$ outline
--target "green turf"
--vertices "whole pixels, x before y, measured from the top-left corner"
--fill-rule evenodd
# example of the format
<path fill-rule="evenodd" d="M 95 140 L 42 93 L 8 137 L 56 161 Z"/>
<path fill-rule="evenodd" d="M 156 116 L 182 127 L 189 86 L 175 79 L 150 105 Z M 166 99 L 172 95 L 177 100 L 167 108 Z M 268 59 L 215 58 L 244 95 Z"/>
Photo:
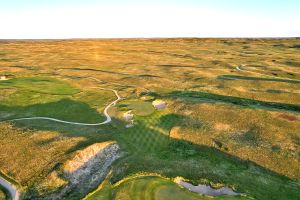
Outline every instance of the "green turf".
<path fill-rule="evenodd" d="M 153 106 L 150 102 L 136 101 L 138 102 L 132 102 L 129 106 L 129 108 L 133 110 L 133 113 L 139 116 L 146 116 L 152 114 L 154 111 L 155 110 Z"/>
<path fill-rule="evenodd" d="M 103 121 L 105 118 L 102 113 L 105 106 L 109 104 L 112 100 L 116 98 L 114 94 L 110 91 L 103 90 L 93 91 L 95 92 L 85 91 L 78 94 L 79 90 L 71 86 L 66 82 L 51 78 L 39 77 L 33 78 L 21 78 L 0 82 L 0 87 L 10 88 L 16 88 L 16 91 L 6 96 L 0 103 L 0 121 L 17 118 L 28 117 L 49 117 L 69 121 L 91 123 L 97 123 Z"/>
<path fill-rule="evenodd" d="M 146 116 L 152 114 L 155 110 L 151 102 L 146 101 L 134 100 L 126 100 L 122 102 L 117 106 L 121 109 L 124 110 L 132 110 L 133 114 L 137 115 L 138 116 Z"/>
<path fill-rule="evenodd" d="M 133 200 L 163 200 L 167 199 L 172 200 L 207 200 L 212 198 L 206 196 L 191 192 L 185 189 L 180 187 L 175 183 L 170 180 L 158 177 L 152 176 L 144 176 L 130 179 L 123 182 L 119 185 L 113 186 L 108 183 L 104 183 L 103 188 L 87 198 L 85 199 L 88 200 L 114 199 Z M 218 200 L 233 199 L 248 199 L 245 197 L 228 197 L 225 196 L 221 197 L 215 197 L 214 199 Z"/>
<path fill-rule="evenodd" d="M 45 130 L 58 131 L 59 137 L 71 139 L 75 137 L 84 139 L 66 152 L 66 156 L 96 142 L 116 140 L 121 147 L 123 157 L 115 162 L 112 167 L 111 183 L 115 183 L 130 175 L 143 172 L 160 174 L 166 177 L 183 176 L 195 184 L 213 182 L 235 187 L 238 192 L 246 193 L 255 199 L 299 199 L 300 186 L 297 166 L 289 165 L 298 162 L 299 147 L 298 126 L 299 103 L 298 86 L 300 82 L 298 70 L 299 39 L 260 40 L 238 39 L 229 40 L 225 39 L 180 39 L 162 40 L 94 40 L 15 42 L 0 45 L 0 60 L 4 61 L 2 72 L 17 77 L 21 75 L 36 76 L 40 74 L 67 78 L 71 81 L 46 77 L 18 78 L 0 82 L 0 120 L 19 117 L 39 115 L 67 120 L 92 123 L 104 120 L 102 114 L 104 107 L 116 98 L 112 92 L 89 88 L 100 85 L 96 83 L 82 81 L 85 87 L 81 91 L 72 86 L 71 82 L 80 81 L 89 76 L 100 78 L 104 87 L 113 88 L 119 91 L 121 96 L 128 98 L 109 111 L 116 114 L 112 124 L 94 127 L 75 126 L 44 120 L 30 120 L 15 122 L 14 126 Z M 97 199 L 110 199 L 115 196 L 144 198 L 144 190 L 151 196 L 154 189 L 158 199 L 188 199 L 192 196 L 170 182 L 146 178 L 127 182 L 115 187 L 109 184 L 104 186 Z M 57 170 L 64 160 L 45 166 L 44 172 L 27 178 L 37 185 L 51 170 Z M 124 122 L 118 118 L 126 110 L 133 110 L 135 127 L 124 129 Z M 168 100 L 168 109 L 155 111 L 149 102 L 155 98 Z M 223 138 L 238 144 L 217 150 L 215 139 Z M 176 140 L 169 137 L 170 129 L 175 126 L 179 126 L 179 138 L 185 138 L 190 141 Z M 275 155 L 282 155 L 282 159 L 274 161 L 282 163 L 282 169 L 275 168 L 267 160 Z M 266 162 L 254 155 L 256 151 L 265 152 Z M 264 128 L 262 132 L 249 128 L 252 123 Z M 232 66 L 244 65 L 248 67 L 239 71 Z M 46 140 L 36 145 L 50 145 L 52 140 Z M 217 129 L 215 125 L 228 126 L 228 130 Z M 11 162 L 17 161 L 18 156 L 12 153 Z M 255 113 L 264 112 L 256 115 L 245 111 L 253 108 Z M 246 119 L 232 120 L 236 114 Z M 206 107 L 211 116 L 205 116 L 203 111 Z M 35 184 L 30 191 L 37 194 Z M 30 135 L 24 132 L 23 136 L 31 140 Z M 10 138 L 6 136 L 0 139 L 6 142 Z M 227 147 L 224 140 L 220 140 L 221 144 Z M 279 117 L 286 112 L 287 118 Z M 19 144 L 22 153 L 27 154 Z M 225 110 L 220 110 L 222 106 L 226 106 Z M 150 96 L 143 99 L 144 94 Z M 202 102 L 210 102 L 203 106 Z M 271 149 L 278 152 L 272 154 Z M 263 76 L 253 76 L 259 73 Z M 260 90 L 259 94 L 253 90 Z M 2 152 L 7 153 L 3 147 Z M 145 103 L 140 100 L 149 101 Z M 231 136 L 236 133 L 236 137 Z"/>
<path fill-rule="evenodd" d="M 69 99 L 63 99 L 59 101 L 42 104 L 38 104 L 27 106 L 4 106 L 0 104 L 0 117 L 1 121 L 18 118 L 29 117 L 45 117 L 56 118 L 62 120 L 77 122 L 92 123 L 102 122 L 106 118 L 100 113 L 99 113 L 88 105 L 87 104 Z"/>
<path fill-rule="evenodd" d="M 168 147 L 169 141 L 169 130 L 174 124 L 180 120 L 180 116 L 170 114 L 166 111 L 162 110 L 163 111 L 156 111 L 148 116 L 135 116 L 135 127 L 128 129 L 121 129 L 119 130 L 122 134 L 119 135 L 119 139 L 121 143 L 125 143 L 133 152 L 152 152 L 159 151 L 163 149 Z"/>
<path fill-rule="evenodd" d="M 138 118 L 135 127 L 128 129 L 117 128 L 117 134 L 114 134 L 114 139 L 118 141 L 124 151 L 128 153 L 129 157 L 122 159 L 116 163 L 111 179 L 113 183 L 120 180 L 129 174 L 133 174 L 141 172 L 156 173 L 169 177 L 181 176 L 195 181 L 195 183 L 202 183 L 203 177 L 215 183 L 223 183 L 229 186 L 234 186 L 238 192 L 245 193 L 250 196 L 259 199 L 276 199 L 280 198 L 297 199 L 300 189 L 300 185 L 293 181 L 287 178 L 263 168 L 250 161 L 244 161 L 208 146 L 196 145 L 189 142 L 176 140 L 169 137 L 170 128 L 176 125 L 184 125 L 189 119 L 185 117 L 172 114 L 164 111 L 155 111 L 152 115 Z M 249 137 L 253 138 L 251 134 L 244 137 Z"/>
<path fill-rule="evenodd" d="M 4 81 L 0 81 L 0 88 L 19 88 L 23 89 L 40 93 L 54 94 L 65 95 L 70 95 L 75 94 L 79 92 L 79 90 L 73 87 L 64 81 L 48 77 L 27 77 L 25 78 L 17 78 Z"/>

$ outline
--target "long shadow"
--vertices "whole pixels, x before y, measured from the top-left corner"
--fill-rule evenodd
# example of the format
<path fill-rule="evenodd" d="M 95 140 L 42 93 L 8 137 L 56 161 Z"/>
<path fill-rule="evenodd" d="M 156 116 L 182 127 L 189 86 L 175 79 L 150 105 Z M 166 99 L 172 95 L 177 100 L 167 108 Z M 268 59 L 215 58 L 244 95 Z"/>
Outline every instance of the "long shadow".
<path fill-rule="evenodd" d="M 222 183 L 233 186 L 240 192 L 245 193 L 256 199 L 298 199 L 300 190 L 300 184 L 296 181 L 261 166 L 250 160 L 245 160 L 210 146 L 196 144 L 192 142 L 173 138 L 160 132 L 150 128 L 151 134 L 157 137 L 156 142 L 159 143 L 157 148 L 151 151 L 147 147 L 146 143 L 139 144 L 140 140 L 148 141 L 147 135 L 144 135 L 145 139 L 138 140 L 132 139 L 134 135 L 132 133 L 127 136 L 126 129 L 118 128 L 119 135 L 117 133 L 115 139 L 121 146 L 123 151 L 127 151 L 129 156 L 121 159 L 115 163 L 111 181 L 114 183 L 129 175 L 141 172 L 152 173 L 157 173 L 167 177 L 172 177 L 181 176 L 193 180 L 195 184 L 200 180 L 206 179 L 218 183 Z M 156 125 L 160 128 L 170 131 L 170 127 L 177 125 L 182 125 L 187 118 L 176 114 L 173 114 L 162 117 Z M 137 129 L 135 134 L 143 137 L 143 133 L 139 127 L 132 127 Z M 143 130 L 149 128 L 146 124 L 140 123 L 136 126 L 141 126 Z M 161 140 L 168 141 L 160 143 Z M 113 123 L 117 123 L 116 118 Z"/>
<path fill-rule="evenodd" d="M 61 99 L 63 100 L 42 104 L 37 104 L 26 106 L 12 106 L 0 105 L 0 122 L 12 123 L 16 127 L 27 129 L 49 131 L 56 131 L 67 137 L 80 137 L 85 139 L 64 153 L 67 154 L 71 153 L 74 151 L 85 147 L 96 142 L 106 141 L 111 139 L 111 130 L 115 129 L 109 124 L 101 126 L 84 126 L 68 124 L 42 119 L 29 119 L 17 121 L 7 121 L 7 120 L 26 117 L 49 117 L 67 121 L 87 123 L 98 123 L 104 121 L 105 119 L 104 115 L 88 105 L 88 104 L 70 99 Z M 57 140 L 56 138 L 48 140 L 40 141 L 39 145 L 46 145 Z"/>
<path fill-rule="evenodd" d="M 300 67 L 300 62 L 298 61 L 287 61 L 283 63 L 285 64 L 292 67 Z"/>
<path fill-rule="evenodd" d="M 46 103 L 36 104 L 25 106 L 14 106 L 0 105 L 0 121 L 10 120 L 13 119 L 27 117 L 45 117 L 56 118 L 62 120 L 77 122 L 95 123 L 99 122 L 104 121 L 105 118 L 102 114 L 98 113 L 96 109 L 92 108 L 87 104 L 82 102 L 66 98 L 58 101 Z"/>
<path fill-rule="evenodd" d="M 295 112 L 300 113 L 300 105 L 295 104 L 291 104 L 272 102 L 263 101 L 244 98 L 229 96 L 214 94 L 205 92 L 193 91 L 175 91 L 163 96 L 166 98 L 178 98 L 188 103 L 198 103 L 207 100 L 214 102 L 217 102 L 228 103 L 240 106 L 247 107 L 255 107 L 263 109 L 266 109 L 271 110 L 269 109 L 283 110 Z"/>
<path fill-rule="evenodd" d="M 48 131 L 56 131 L 60 133 L 56 138 L 46 139 L 38 142 L 37 145 L 42 145 L 47 146 L 54 142 L 61 137 L 68 138 L 84 138 L 70 149 L 69 149 L 59 158 L 54 157 L 53 160 L 50 160 L 45 169 L 34 177 L 39 181 L 41 177 L 45 177 L 53 170 L 60 168 L 68 155 L 80 149 L 82 149 L 92 144 L 99 142 L 112 141 L 115 128 L 110 124 L 99 126 L 82 126 L 67 124 L 46 120 L 33 119 L 31 120 L 27 120 L 4 122 L 13 124 L 13 126 L 26 129 Z M 68 120 L 76 122 L 82 122 L 91 123 L 104 121 L 105 119 L 102 113 L 98 113 L 96 109 L 92 108 L 87 104 L 69 99 L 63 99 L 59 101 L 42 104 L 38 104 L 27 106 L 10 106 L 0 105 L 0 122 L 8 119 L 12 119 L 16 117 L 24 117 L 41 116 L 52 117 L 64 120 Z M 35 183 L 33 181 L 30 185 L 26 185 L 28 190 L 24 196 L 25 199 L 40 199 L 39 194 L 35 187 Z M 6 115 L 10 113 L 10 116 Z"/>
<path fill-rule="evenodd" d="M 139 124 L 131 129 L 131 133 L 127 132 L 130 130 L 124 128 L 124 122 L 114 118 L 112 124 L 105 125 L 91 128 L 78 126 L 64 125 L 59 125 L 59 123 L 30 121 L 30 123 L 19 122 L 14 125 L 19 126 L 33 128 L 40 130 L 58 130 L 63 135 L 67 137 L 84 137 L 86 140 L 65 153 L 70 153 L 76 150 L 84 148 L 92 143 L 112 140 L 116 140 L 121 147 L 123 152 L 127 152 L 127 156 L 121 159 L 115 163 L 113 172 L 112 181 L 115 182 L 130 174 L 141 172 L 152 172 L 161 174 L 168 177 L 172 177 L 181 176 L 196 181 L 198 181 L 204 178 L 214 182 L 221 182 L 230 185 L 234 185 L 239 192 L 246 193 L 255 198 L 260 199 L 298 199 L 300 190 L 300 183 L 267 169 L 249 160 L 243 160 L 237 157 L 209 146 L 195 144 L 189 141 L 175 139 L 163 134 L 159 131 L 148 126 L 147 123 L 142 121 L 147 117 L 141 119 Z M 163 116 L 155 123 L 156 127 L 169 132 L 171 128 L 176 125 L 184 125 L 185 121 L 189 120 L 187 117 L 174 114 Z M 147 142 L 158 143 L 149 153 L 147 146 Z M 135 135 L 145 142 L 139 145 L 139 140 L 135 140 L 131 137 Z M 146 132 L 151 133 L 151 142 L 147 137 Z M 31 192 L 36 191 L 32 187 Z M 87 135 L 86 129 L 90 131 Z"/>
<path fill-rule="evenodd" d="M 136 75 L 125 73 L 116 72 L 112 71 L 103 70 L 99 69 L 87 68 L 58 68 L 61 69 L 69 70 L 82 71 L 91 71 L 105 73 L 116 75 L 118 75 L 134 78 L 160 78 L 160 76 L 148 74 L 140 74 Z"/>
<path fill-rule="evenodd" d="M 281 79 L 277 78 L 270 78 L 254 77 L 245 76 L 231 75 L 221 75 L 220 77 L 219 75 L 217 79 L 222 80 L 244 80 L 259 81 L 276 82 L 282 82 L 296 84 L 300 84 L 300 80 Z"/>

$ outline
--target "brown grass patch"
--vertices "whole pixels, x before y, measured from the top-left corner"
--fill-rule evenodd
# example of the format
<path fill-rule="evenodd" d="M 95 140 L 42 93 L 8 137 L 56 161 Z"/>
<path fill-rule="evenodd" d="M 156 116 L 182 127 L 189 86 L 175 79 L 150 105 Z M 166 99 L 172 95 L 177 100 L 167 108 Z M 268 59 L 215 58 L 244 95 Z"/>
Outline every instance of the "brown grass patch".
<path fill-rule="evenodd" d="M 75 146 L 78 142 L 83 141 L 83 138 L 73 138 L 61 137 L 58 132 L 46 131 L 35 131 L 20 129 L 4 123 L 0 123 L 0 147 L 1 145 L 0 152 L 0 169 L 5 173 L 9 175 L 22 185 L 25 186 L 32 184 L 38 179 L 47 175 L 59 161 L 66 159 L 67 155 L 64 153 Z"/>
<path fill-rule="evenodd" d="M 214 126 L 215 130 L 220 131 L 226 131 L 230 130 L 231 126 L 228 124 L 220 123 L 216 123 Z"/>

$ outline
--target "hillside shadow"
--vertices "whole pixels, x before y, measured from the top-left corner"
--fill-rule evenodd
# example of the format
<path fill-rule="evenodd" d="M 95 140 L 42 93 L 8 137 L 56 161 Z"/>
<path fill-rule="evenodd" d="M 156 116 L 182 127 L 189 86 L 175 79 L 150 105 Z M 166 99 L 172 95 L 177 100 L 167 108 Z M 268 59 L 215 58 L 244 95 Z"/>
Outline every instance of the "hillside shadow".
<path fill-rule="evenodd" d="M 258 199 L 285 199 L 297 199 L 300 190 L 300 186 L 296 181 L 261 166 L 251 161 L 242 159 L 219 149 L 205 145 L 201 145 L 188 141 L 172 138 L 167 134 L 163 134 L 162 131 L 169 133 L 171 128 L 177 125 L 183 125 L 188 121 L 190 121 L 189 117 L 175 114 L 161 116 L 149 126 L 147 121 L 142 121 L 148 117 L 141 118 L 137 124 L 130 129 L 124 128 L 124 122 L 115 118 L 112 119 L 113 123 L 105 125 L 92 127 L 66 124 L 44 120 L 38 120 L 20 121 L 12 124 L 18 127 L 27 128 L 38 130 L 59 131 L 62 137 L 81 137 L 86 139 L 64 153 L 68 154 L 97 142 L 102 142 L 110 140 L 115 140 L 121 147 L 122 151 L 127 152 L 126 156 L 118 160 L 114 165 L 115 170 L 112 179 L 115 182 L 130 174 L 142 172 L 153 173 L 158 173 L 164 176 L 171 177 L 181 176 L 196 181 L 204 178 L 215 183 L 221 182 L 227 185 L 234 185 L 238 192 L 246 193 Z M 62 165 L 59 162 L 55 167 Z M 50 143 L 55 141 L 44 141 Z M 86 107 L 89 110 L 93 108 Z"/>
<path fill-rule="evenodd" d="M 216 78 L 219 80 L 243 80 L 258 81 L 275 82 L 281 82 L 295 84 L 300 84 L 300 80 L 295 80 L 279 78 L 270 78 L 254 77 L 245 76 L 231 75 L 221 75 Z M 275 75 L 277 74 L 272 74 Z"/>
<path fill-rule="evenodd" d="M 215 183 L 223 183 L 230 186 L 234 186 L 238 192 L 246 193 L 255 198 L 260 199 L 297 199 L 300 191 L 300 185 L 296 181 L 278 173 L 261 166 L 254 162 L 249 160 L 244 160 L 225 151 L 206 145 L 201 145 L 188 141 L 172 138 L 168 135 L 163 134 L 158 130 L 147 127 L 145 124 L 137 125 L 131 129 L 137 129 L 135 134 L 140 136 L 138 140 L 133 139 L 133 134 L 125 135 L 127 132 L 118 127 L 119 136 L 115 135 L 115 139 L 121 146 L 123 151 L 127 151 L 128 156 L 117 161 L 114 166 L 115 170 L 111 179 L 112 183 L 114 183 L 129 175 L 142 172 L 149 173 L 157 173 L 167 177 L 174 177 L 181 176 L 195 181 L 206 179 Z M 174 114 L 162 117 L 158 122 L 157 127 L 170 131 L 170 127 L 178 125 L 184 125 L 184 121 L 189 121 L 188 117 Z M 156 148 L 148 148 L 147 142 L 151 143 L 158 142 Z M 141 132 L 142 128 L 146 132 L 150 131 L 152 136 L 150 137 Z M 113 119 L 117 124 L 119 120 Z M 170 123 L 170 119 L 175 120 Z"/>
<path fill-rule="evenodd" d="M 87 123 L 96 123 L 105 119 L 103 114 L 98 113 L 96 109 L 92 108 L 87 104 L 80 101 L 76 101 L 71 99 L 67 98 L 52 102 L 36 104 L 25 106 L 14 106 L 0 105 L 0 121 L 10 120 L 13 119 L 27 117 L 45 117 L 56 118 L 60 120 L 64 120 L 69 121 Z"/>
<path fill-rule="evenodd" d="M 67 151 L 66 154 L 85 147 L 96 142 L 106 141 L 112 138 L 110 133 L 114 128 L 109 124 L 101 126 L 85 126 L 68 124 L 52 121 L 45 119 L 29 119 L 17 121 L 7 121 L 7 120 L 26 117 L 49 117 L 72 122 L 89 123 L 97 123 L 105 121 L 105 117 L 95 109 L 89 106 L 88 104 L 70 99 L 63 99 L 58 101 L 42 104 L 37 104 L 26 106 L 10 106 L 0 105 L 0 122 L 10 123 L 17 127 L 27 129 L 46 131 L 56 131 L 60 133 L 56 138 L 48 139 L 40 141 L 40 145 L 46 145 L 56 141 L 62 136 L 65 137 L 79 137 L 84 139 L 75 146 Z"/>
<path fill-rule="evenodd" d="M 205 102 L 209 102 L 214 103 L 212 102 L 228 103 L 239 106 L 257 108 L 269 110 L 284 110 L 293 112 L 300 113 L 300 105 L 295 104 L 291 104 L 272 102 L 263 101 L 257 100 L 238 97 L 221 95 L 217 94 L 210 93 L 197 91 L 174 91 L 162 97 L 173 99 L 179 99 L 189 104 Z"/>

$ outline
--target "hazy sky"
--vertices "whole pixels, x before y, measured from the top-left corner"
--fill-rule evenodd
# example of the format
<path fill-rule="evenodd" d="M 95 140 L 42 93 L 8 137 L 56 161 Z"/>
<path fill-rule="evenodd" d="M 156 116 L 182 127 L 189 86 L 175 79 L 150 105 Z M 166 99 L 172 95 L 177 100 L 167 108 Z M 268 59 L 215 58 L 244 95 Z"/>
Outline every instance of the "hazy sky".
<path fill-rule="evenodd" d="M 13 39 L 68 38 L 102 38 L 145 37 L 300 37 L 300 0 L 172 0 L 90 0 L 0 0 L 0 39 L 5 39 L 9 38 Z"/>

